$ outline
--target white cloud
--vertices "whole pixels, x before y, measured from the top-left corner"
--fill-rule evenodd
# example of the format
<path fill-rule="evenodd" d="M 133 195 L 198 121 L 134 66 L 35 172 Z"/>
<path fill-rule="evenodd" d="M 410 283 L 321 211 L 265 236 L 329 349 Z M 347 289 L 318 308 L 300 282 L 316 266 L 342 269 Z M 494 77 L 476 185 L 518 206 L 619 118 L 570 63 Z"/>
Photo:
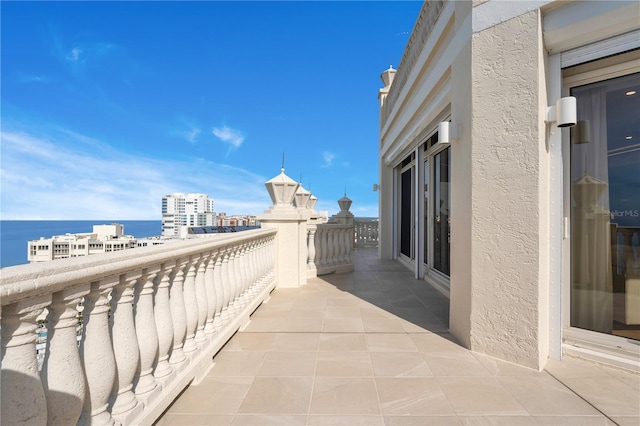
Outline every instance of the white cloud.
<path fill-rule="evenodd" d="M 254 214 L 263 212 L 271 203 L 264 187 L 265 178 L 245 170 L 200 159 L 182 160 L 164 160 L 135 156 L 112 148 L 96 140 L 61 129 L 45 135 L 24 133 L 7 130 L 5 125 L 0 135 L 2 147 L 2 161 L 0 169 L 1 193 L 1 218 L 7 220 L 59 220 L 63 219 L 110 220 L 161 219 L 161 196 L 174 192 L 204 192 L 214 199 L 216 211 L 225 211 L 230 214 Z"/>
<path fill-rule="evenodd" d="M 65 58 L 70 61 L 73 62 L 77 62 L 80 58 L 81 53 L 82 55 L 82 50 L 78 48 L 73 48 L 66 56 Z"/>
<path fill-rule="evenodd" d="M 244 141 L 244 135 L 239 131 L 231 128 L 225 125 L 221 127 L 217 127 L 212 130 L 212 133 L 223 142 L 230 145 L 230 150 L 236 149 L 240 147 Z"/>
<path fill-rule="evenodd" d="M 328 151 L 323 151 L 322 155 L 324 162 L 322 166 L 323 168 L 327 168 L 331 167 L 333 162 L 336 157 L 336 155 L 335 154 Z"/>

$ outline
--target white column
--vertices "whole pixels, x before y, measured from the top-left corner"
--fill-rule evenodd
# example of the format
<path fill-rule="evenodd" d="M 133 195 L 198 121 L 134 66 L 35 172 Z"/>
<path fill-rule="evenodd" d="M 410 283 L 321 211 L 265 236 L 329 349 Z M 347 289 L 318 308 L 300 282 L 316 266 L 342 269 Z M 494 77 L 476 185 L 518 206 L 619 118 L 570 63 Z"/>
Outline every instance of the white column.
<path fill-rule="evenodd" d="M 84 424 L 113 425 L 114 421 L 107 409 L 110 395 L 115 381 L 116 372 L 115 360 L 108 325 L 109 305 L 108 296 L 118 277 L 114 277 L 100 282 L 91 282 L 91 292 L 84 298 L 83 311 L 84 334 L 80 348 L 80 352 L 86 379 L 86 395 L 84 407 L 79 423 Z"/>
<path fill-rule="evenodd" d="M 205 283 L 206 261 L 204 255 L 199 255 L 197 259 L 197 267 L 195 279 L 195 290 L 197 309 L 197 325 L 194 340 L 201 347 L 207 340 L 204 330 L 207 317 L 208 305 L 208 300 Z"/>
<path fill-rule="evenodd" d="M 206 321 L 204 329 L 205 334 L 210 335 L 215 333 L 216 329 L 214 325 L 214 318 L 216 311 L 217 297 L 214 280 L 215 252 L 206 253 L 205 283 L 207 298 L 207 312 Z"/>
<path fill-rule="evenodd" d="M 136 295 L 134 308 L 135 318 L 135 327 L 138 340 L 140 354 L 139 375 L 135 384 L 135 394 L 144 401 L 157 386 L 153 373 L 153 368 L 156 357 L 158 353 L 158 342 L 153 303 L 153 281 L 159 271 L 159 267 L 142 270 L 142 276 L 137 282 L 135 290 Z"/>
<path fill-rule="evenodd" d="M 2 423 L 7 425 L 22 424 L 47 424 L 47 404 L 43 388 L 38 371 L 36 356 L 36 325 L 35 321 L 48 303 L 49 296 L 36 297 L 2 307 L 1 345 L 2 349 L 1 378 L 0 383 L 2 393 L 1 404 Z"/>
<path fill-rule="evenodd" d="M 194 339 L 198 323 L 197 304 L 195 289 L 195 278 L 197 266 L 197 259 L 191 256 L 186 269 L 186 276 L 184 282 L 184 298 L 186 313 L 186 336 L 183 348 L 184 354 L 189 354 L 197 349 L 197 345 Z"/>
<path fill-rule="evenodd" d="M 135 281 L 141 277 L 141 272 L 131 272 L 120 276 L 118 285 L 114 287 L 111 296 L 111 311 L 110 324 L 112 336 L 112 344 L 117 370 L 111 413 L 116 420 L 122 421 L 135 410 L 138 405 L 138 401 L 133 392 L 133 383 L 139 364 L 139 350 L 133 314 L 134 290 Z"/>
<path fill-rule="evenodd" d="M 170 290 L 171 276 L 172 268 L 176 265 L 175 261 L 169 261 L 161 265 L 159 273 L 156 279 L 156 289 L 154 301 L 154 315 L 158 340 L 158 354 L 156 367 L 154 373 L 155 379 L 165 379 L 174 372 L 169 362 L 169 353 L 174 341 L 174 329 L 170 305 Z"/>
<path fill-rule="evenodd" d="M 48 309 L 49 313 L 47 319 L 47 349 L 41 374 L 47 400 L 47 424 L 52 425 L 77 423 L 83 408 L 86 389 L 83 369 L 78 350 L 77 329 L 79 321 L 78 304 L 83 296 L 89 293 L 89 285 L 83 285 L 70 288 L 53 294 L 52 302 Z"/>
<path fill-rule="evenodd" d="M 173 326 L 173 347 L 171 351 L 170 363 L 174 369 L 180 368 L 184 365 L 186 358 L 183 349 L 184 342 L 186 337 L 186 310 L 184 300 L 184 293 L 183 289 L 184 279 L 184 270 L 187 266 L 188 262 L 188 258 L 178 258 L 172 275 L 172 283 L 170 289 L 170 298 L 169 300 Z"/>

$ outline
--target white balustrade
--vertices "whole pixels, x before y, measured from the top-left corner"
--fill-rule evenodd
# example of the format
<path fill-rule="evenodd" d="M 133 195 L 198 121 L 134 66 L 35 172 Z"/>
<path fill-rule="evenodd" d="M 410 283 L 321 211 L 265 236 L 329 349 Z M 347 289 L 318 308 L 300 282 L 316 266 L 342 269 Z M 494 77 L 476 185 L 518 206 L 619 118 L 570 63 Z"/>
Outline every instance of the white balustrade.
<path fill-rule="evenodd" d="M 2 349 L 1 379 L 3 424 L 124 424 L 151 425 L 186 387 L 211 365 L 211 359 L 241 326 L 249 315 L 264 301 L 275 286 L 274 274 L 276 229 L 259 229 L 231 235 L 221 235 L 138 249 L 134 257 L 127 251 L 45 263 L 3 268 L 0 280 Z M 36 355 L 36 325 L 46 317 L 48 332 L 42 371 L 38 371 Z"/>
<path fill-rule="evenodd" d="M 351 252 L 353 249 L 353 225 L 337 224 L 328 223 L 326 224 L 318 224 L 308 225 L 307 233 L 308 255 L 307 265 L 309 277 L 334 273 L 348 272 L 353 270 L 353 264 L 351 260 Z"/>

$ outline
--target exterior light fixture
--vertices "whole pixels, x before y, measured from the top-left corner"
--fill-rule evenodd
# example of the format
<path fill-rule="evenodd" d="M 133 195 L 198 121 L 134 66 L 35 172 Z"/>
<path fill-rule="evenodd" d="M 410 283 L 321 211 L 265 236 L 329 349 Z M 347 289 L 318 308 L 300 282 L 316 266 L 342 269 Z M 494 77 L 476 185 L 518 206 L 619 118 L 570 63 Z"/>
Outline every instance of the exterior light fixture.
<path fill-rule="evenodd" d="M 438 123 L 438 144 L 449 144 L 453 140 L 458 140 L 460 137 L 461 129 L 461 125 L 455 125 L 448 121 Z"/>
<path fill-rule="evenodd" d="M 636 94 L 636 91 L 634 90 L 630 91 L 629 91 L 624 94 L 627 96 L 631 96 Z"/>
<path fill-rule="evenodd" d="M 558 127 L 572 127 L 576 125 L 577 121 L 577 111 L 576 104 L 577 106 L 576 97 L 571 96 L 558 99 L 555 106 L 547 107 L 545 122 L 550 123 L 556 122 Z"/>

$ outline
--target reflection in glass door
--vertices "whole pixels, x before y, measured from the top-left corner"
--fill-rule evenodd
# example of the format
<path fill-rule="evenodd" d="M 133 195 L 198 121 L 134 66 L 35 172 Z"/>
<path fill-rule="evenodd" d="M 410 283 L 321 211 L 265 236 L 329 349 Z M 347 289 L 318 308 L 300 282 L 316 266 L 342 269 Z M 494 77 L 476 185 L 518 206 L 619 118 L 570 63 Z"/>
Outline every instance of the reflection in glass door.
<path fill-rule="evenodd" d="M 414 189 L 414 155 L 412 154 L 404 160 L 401 167 L 400 184 L 400 200 L 399 207 L 400 231 L 399 240 L 400 253 L 410 259 L 414 259 L 414 225 L 413 227 L 414 203 L 413 195 Z"/>
<path fill-rule="evenodd" d="M 640 72 L 620 77 L 572 88 L 571 95 L 577 98 L 578 123 L 571 132 L 571 326 L 594 331 L 640 340 L 640 82 Z"/>
<path fill-rule="evenodd" d="M 430 227 L 429 222 L 429 215 L 430 211 L 429 206 L 429 183 L 430 179 L 429 166 L 429 161 L 425 159 L 424 166 L 424 216 L 423 221 L 424 225 L 423 230 L 424 228 L 424 245 L 423 262 L 425 265 L 429 265 L 429 231 Z"/>
<path fill-rule="evenodd" d="M 450 275 L 450 201 L 450 157 L 449 152 L 450 148 L 446 148 L 438 153 L 433 157 L 434 161 L 434 197 L 433 210 L 434 214 L 433 227 L 434 232 L 433 237 L 434 241 L 433 256 L 433 267 L 446 275 Z"/>

